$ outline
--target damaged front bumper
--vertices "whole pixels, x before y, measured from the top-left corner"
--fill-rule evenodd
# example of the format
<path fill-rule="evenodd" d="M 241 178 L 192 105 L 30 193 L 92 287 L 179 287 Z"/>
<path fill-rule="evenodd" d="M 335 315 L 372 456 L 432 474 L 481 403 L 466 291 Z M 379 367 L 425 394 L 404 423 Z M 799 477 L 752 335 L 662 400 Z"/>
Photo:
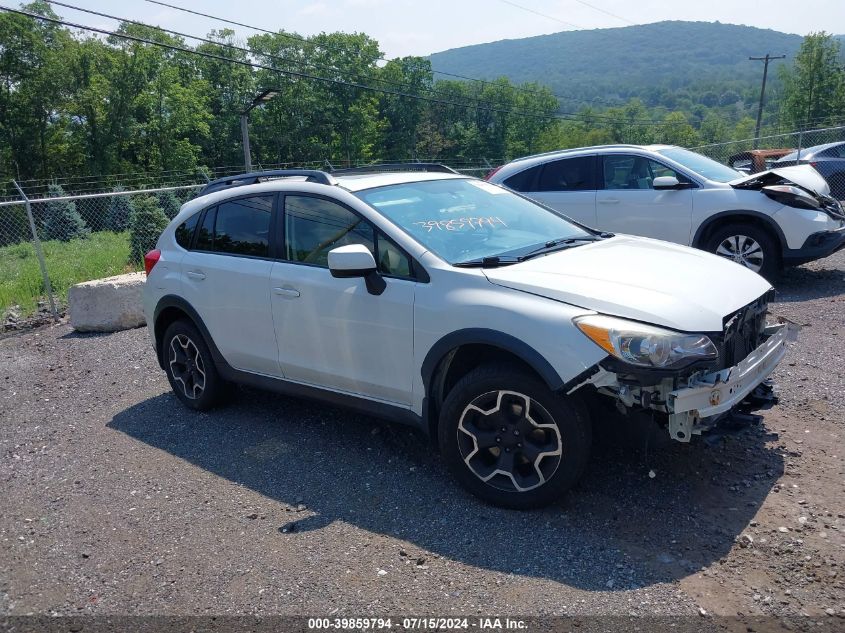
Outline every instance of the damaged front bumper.
<path fill-rule="evenodd" d="M 568 391 L 568 395 L 586 385 L 592 385 L 598 393 L 615 398 L 619 412 L 627 413 L 629 409 L 650 410 L 664 415 L 672 438 L 681 442 L 690 442 L 692 435 L 699 435 L 713 427 L 720 416 L 744 402 L 770 376 L 785 354 L 788 342 L 795 341 L 800 327 L 791 323 L 780 323 L 766 327 L 762 334 L 762 343 L 734 366 L 716 371 L 699 371 L 684 377 L 665 377 L 649 384 L 601 368 L 588 378 Z"/>
<path fill-rule="evenodd" d="M 696 374 L 690 377 L 685 387 L 673 390 L 668 395 L 666 402 L 669 419 L 669 431 L 673 439 L 684 442 L 690 441 L 691 436 L 710 428 L 708 421 L 740 404 L 753 390 L 770 376 L 786 352 L 788 342 L 796 341 L 799 327 L 789 322 L 767 327 L 764 333 L 766 341 L 735 366 L 707 374 Z"/>

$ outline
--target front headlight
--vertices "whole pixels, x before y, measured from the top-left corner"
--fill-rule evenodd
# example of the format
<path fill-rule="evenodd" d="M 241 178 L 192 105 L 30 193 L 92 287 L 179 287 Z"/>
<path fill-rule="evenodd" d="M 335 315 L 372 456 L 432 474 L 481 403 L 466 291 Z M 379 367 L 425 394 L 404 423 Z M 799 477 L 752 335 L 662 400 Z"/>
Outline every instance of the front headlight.
<path fill-rule="evenodd" d="M 718 351 L 709 337 L 699 334 L 685 334 L 605 315 L 590 315 L 576 318 L 572 320 L 578 329 L 609 354 L 623 361 L 640 367 L 665 368 L 700 360 L 714 360 L 718 358 Z"/>

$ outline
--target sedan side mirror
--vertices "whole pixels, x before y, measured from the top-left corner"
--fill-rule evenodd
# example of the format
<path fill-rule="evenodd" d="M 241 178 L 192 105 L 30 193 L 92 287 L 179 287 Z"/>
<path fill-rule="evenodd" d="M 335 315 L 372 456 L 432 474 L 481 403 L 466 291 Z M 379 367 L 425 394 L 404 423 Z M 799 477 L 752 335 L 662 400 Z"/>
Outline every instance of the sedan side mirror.
<path fill-rule="evenodd" d="M 675 176 L 660 176 L 655 178 L 654 179 L 652 185 L 653 189 L 658 190 L 666 190 L 679 188 L 680 182 Z"/>
<path fill-rule="evenodd" d="M 377 270 L 377 266 L 372 253 L 366 246 L 359 244 L 351 244 L 333 249 L 328 254 L 328 264 L 331 275 L 336 278 L 346 278 L 363 277 L 369 294 L 378 295 L 383 293 L 386 288 L 386 283 Z"/>

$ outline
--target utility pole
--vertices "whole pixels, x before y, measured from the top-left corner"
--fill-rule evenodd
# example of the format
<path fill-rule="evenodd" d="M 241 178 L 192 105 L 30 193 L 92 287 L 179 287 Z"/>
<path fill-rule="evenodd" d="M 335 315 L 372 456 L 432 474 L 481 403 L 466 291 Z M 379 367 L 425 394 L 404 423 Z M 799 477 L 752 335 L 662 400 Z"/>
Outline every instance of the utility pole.
<path fill-rule="evenodd" d="M 758 149 L 762 116 L 767 78 L 769 62 L 776 59 L 785 59 L 786 55 L 772 56 L 768 53 L 763 57 L 749 57 L 749 60 L 756 61 L 764 61 L 764 71 L 761 90 L 755 132 L 753 148 Z"/>

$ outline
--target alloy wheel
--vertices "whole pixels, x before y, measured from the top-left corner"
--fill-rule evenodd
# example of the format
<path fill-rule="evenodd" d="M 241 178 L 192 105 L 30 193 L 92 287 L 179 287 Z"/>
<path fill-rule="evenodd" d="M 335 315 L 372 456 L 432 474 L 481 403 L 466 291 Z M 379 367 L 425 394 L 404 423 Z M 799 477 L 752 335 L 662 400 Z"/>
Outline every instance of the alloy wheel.
<path fill-rule="evenodd" d="M 206 377 L 203 361 L 196 344 L 187 336 L 183 334 L 178 334 L 171 339 L 170 343 L 169 366 L 174 381 L 180 384 L 186 397 L 193 400 L 201 397 L 205 387 Z"/>
<path fill-rule="evenodd" d="M 720 256 L 738 263 L 755 272 L 759 273 L 763 267 L 764 259 L 763 247 L 754 239 L 745 235 L 734 235 L 727 237 L 720 242 L 715 252 Z"/>
<path fill-rule="evenodd" d="M 561 461 L 562 443 L 560 432 L 552 417 L 541 404 L 524 394 L 513 391 L 500 390 L 485 393 L 472 400 L 462 412 L 457 431 L 460 454 L 466 465 L 474 475 L 489 485 L 501 490 L 523 492 L 539 487 L 553 476 Z"/>

